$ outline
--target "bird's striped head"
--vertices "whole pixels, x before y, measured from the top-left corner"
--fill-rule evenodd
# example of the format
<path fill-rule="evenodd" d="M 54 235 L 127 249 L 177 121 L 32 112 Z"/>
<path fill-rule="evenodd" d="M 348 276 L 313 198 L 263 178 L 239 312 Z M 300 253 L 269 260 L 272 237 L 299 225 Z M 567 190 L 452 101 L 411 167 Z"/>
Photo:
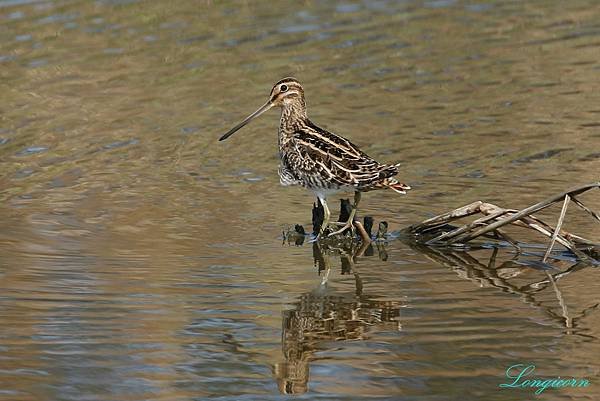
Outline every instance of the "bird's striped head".
<path fill-rule="evenodd" d="M 304 91 L 298 80 L 292 77 L 288 77 L 281 80 L 274 85 L 270 93 L 269 100 L 274 106 L 284 106 L 284 105 L 299 101 L 304 103 Z"/>
<path fill-rule="evenodd" d="M 285 107 L 290 106 L 295 110 L 301 110 L 305 115 L 304 91 L 300 83 L 294 78 L 289 77 L 281 80 L 274 85 L 270 93 L 269 98 L 265 104 L 237 125 L 230 130 L 219 139 L 219 141 L 223 141 L 253 120 L 275 106 Z"/>

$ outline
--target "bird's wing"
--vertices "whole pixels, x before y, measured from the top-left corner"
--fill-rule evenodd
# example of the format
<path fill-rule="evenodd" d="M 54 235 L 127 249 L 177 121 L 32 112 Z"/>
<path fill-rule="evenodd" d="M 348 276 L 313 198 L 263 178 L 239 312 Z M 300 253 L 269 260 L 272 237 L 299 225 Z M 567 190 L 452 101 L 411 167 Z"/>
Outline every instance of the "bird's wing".
<path fill-rule="evenodd" d="M 310 126 L 294 132 L 294 144 L 296 152 L 302 161 L 302 165 L 310 170 L 314 174 L 318 174 L 321 180 L 325 180 L 343 186 L 349 186 L 357 188 L 368 187 L 378 182 L 398 174 L 398 168 L 393 165 L 382 165 L 363 152 L 355 145 L 346 139 L 315 126 Z"/>

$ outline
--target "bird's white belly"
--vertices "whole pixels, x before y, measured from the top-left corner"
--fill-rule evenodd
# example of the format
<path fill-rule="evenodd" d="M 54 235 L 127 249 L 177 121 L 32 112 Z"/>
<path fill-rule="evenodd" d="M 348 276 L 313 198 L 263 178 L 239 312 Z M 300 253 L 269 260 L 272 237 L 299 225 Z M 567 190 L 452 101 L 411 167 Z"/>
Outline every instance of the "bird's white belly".
<path fill-rule="evenodd" d="M 326 189 L 312 190 L 312 191 L 315 195 L 317 197 L 321 199 L 327 199 L 330 195 L 334 195 L 341 192 L 345 192 L 347 190 L 344 188 L 339 188 L 335 189 Z"/>

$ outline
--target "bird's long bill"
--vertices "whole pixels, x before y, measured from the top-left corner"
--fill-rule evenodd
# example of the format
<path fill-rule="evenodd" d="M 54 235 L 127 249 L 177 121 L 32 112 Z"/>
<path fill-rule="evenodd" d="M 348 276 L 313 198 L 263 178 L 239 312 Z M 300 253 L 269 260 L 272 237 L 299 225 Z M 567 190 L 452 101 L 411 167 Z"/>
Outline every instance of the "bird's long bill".
<path fill-rule="evenodd" d="M 253 120 L 274 106 L 274 105 L 270 100 L 253 113 L 247 117 L 241 122 L 231 129 L 220 138 L 219 141 L 222 141 L 226 139 Z"/>

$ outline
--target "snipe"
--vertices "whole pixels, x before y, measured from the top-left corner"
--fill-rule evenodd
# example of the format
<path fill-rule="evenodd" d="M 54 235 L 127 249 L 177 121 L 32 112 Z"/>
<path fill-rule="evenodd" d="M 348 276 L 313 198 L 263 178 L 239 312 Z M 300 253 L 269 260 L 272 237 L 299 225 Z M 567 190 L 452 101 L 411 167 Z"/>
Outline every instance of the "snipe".
<path fill-rule="evenodd" d="M 348 220 L 342 228 L 329 235 L 335 235 L 353 227 L 354 218 L 362 192 L 388 188 L 403 195 L 411 188 L 392 177 L 398 174 L 398 165 L 380 164 L 363 152 L 355 145 L 346 139 L 320 128 L 308 119 L 303 88 L 295 78 L 284 78 L 273 86 L 267 102 L 257 110 L 218 139 L 222 142 L 254 119 L 273 107 L 277 106 L 281 107 L 281 113 L 279 131 L 279 152 L 280 160 L 279 173 L 281 185 L 300 185 L 314 192 L 323 206 L 325 214 L 319 237 L 329 225 L 330 213 L 326 199 L 327 195 L 341 191 L 351 190 L 355 192 L 353 209 Z"/>

